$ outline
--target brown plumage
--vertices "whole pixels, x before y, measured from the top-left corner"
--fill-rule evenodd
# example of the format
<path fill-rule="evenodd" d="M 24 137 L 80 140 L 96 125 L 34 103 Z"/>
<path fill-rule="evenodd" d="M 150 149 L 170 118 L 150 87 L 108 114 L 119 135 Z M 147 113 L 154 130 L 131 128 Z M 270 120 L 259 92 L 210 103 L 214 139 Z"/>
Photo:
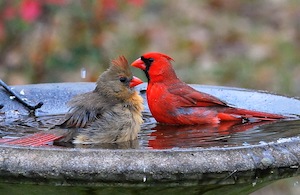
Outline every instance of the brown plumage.
<path fill-rule="evenodd" d="M 7 142 L 8 144 L 21 145 L 32 145 L 34 146 L 43 145 L 47 142 L 57 140 L 63 142 L 72 142 L 76 144 L 88 144 L 111 143 L 123 142 L 136 139 L 141 126 L 143 122 L 141 113 L 143 109 L 143 99 L 133 87 L 143 82 L 138 78 L 133 76 L 129 68 L 128 62 L 124 56 L 120 56 L 120 57 L 112 61 L 111 65 L 108 70 L 101 74 L 96 83 L 96 87 L 93 91 L 78 95 L 71 99 L 68 103 L 70 110 L 60 122 L 48 131 L 40 133 L 34 134 L 26 138 L 20 138 L 16 140 Z"/>
<path fill-rule="evenodd" d="M 141 80 L 133 76 L 129 68 L 128 62 L 124 56 L 122 56 L 112 61 L 110 68 L 100 75 L 96 83 L 96 88 L 91 92 L 75 96 L 68 104 L 70 107 L 70 111 L 61 122 L 58 126 L 65 128 L 72 128 L 72 135 L 64 138 L 73 137 L 73 143 L 87 144 L 98 143 L 107 143 L 122 142 L 136 139 L 142 123 L 143 98 L 132 88 L 141 83 Z M 65 139 L 64 141 L 69 141 Z"/>

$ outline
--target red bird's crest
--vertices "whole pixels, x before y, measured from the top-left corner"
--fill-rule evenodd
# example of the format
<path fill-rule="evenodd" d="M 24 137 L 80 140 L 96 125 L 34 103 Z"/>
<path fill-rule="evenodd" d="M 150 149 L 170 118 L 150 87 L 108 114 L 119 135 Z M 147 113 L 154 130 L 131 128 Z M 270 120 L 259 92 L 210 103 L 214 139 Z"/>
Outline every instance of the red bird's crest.
<path fill-rule="evenodd" d="M 174 61 L 174 59 L 169 56 L 165 54 L 161 54 L 163 53 L 159 54 L 164 57 L 168 60 L 170 61 Z"/>
<path fill-rule="evenodd" d="M 144 58 L 152 58 L 157 59 L 164 58 L 170 61 L 174 61 L 174 59 L 167 55 L 162 53 L 154 52 L 150 52 L 143 55 Z"/>

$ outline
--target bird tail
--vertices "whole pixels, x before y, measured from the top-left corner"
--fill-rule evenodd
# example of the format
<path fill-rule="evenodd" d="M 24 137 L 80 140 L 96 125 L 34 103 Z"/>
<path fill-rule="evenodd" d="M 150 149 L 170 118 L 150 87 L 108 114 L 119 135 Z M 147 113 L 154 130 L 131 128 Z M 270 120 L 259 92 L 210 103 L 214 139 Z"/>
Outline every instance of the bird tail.
<path fill-rule="evenodd" d="M 3 145 L 25 146 L 45 146 L 50 145 L 55 141 L 63 138 L 67 135 L 68 131 L 66 130 L 61 129 L 59 130 L 51 130 L 40 132 L 25 136 L 17 138 L 10 138 L 0 139 L 0 144 Z"/>
<path fill-rule="evenodd" d="M 235 108 L 227 108 L 223 111 L 219 112 L 218 117 L 219 117 L 221 121 L 240 120 L 241 120 L 244 122 L 253 122 L 266 121 L 270 121 L 288 118 L 288 117 L 283 115 L 270 113 L 265 112 L 255 111 L 245 109 Z"/>

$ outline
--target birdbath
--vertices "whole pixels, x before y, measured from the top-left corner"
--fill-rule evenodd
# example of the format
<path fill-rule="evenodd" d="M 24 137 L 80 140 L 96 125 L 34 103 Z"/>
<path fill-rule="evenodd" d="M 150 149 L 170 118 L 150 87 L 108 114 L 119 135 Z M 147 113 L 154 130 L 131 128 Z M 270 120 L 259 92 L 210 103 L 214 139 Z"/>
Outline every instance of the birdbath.
<path fill-rule="evenodd" d="M 145 122 L 136 144 L 126 147 L 91 147 L 87 146 L 77 147 L 69 147 L 50 145 L 38 147 L 6 145 L 0 143 L 0 180 L 28 181 L 35 182 L 39 179 L 45 183 L 55 181 L 56 185 L 62 181 L 66 184 L 75 184 L 100 185 L 104 184 L 132 185 L 173 184 L 197 185 L 201 184 L 229 182 L 236 183 L 236 178 L 242 178 L 239 182 L 251 182 L 257 170 L 272 170 L 274 175 L 266 174 L 260 174 L 261 178 L 270 180 L 297 175 L 300 156 L 300 122 L 296 117 L 292 120 L 241 125 L 232 124 L 217 127 L 201 126 L 178 127 L 157 125 L 151 115 L 145 100 L 145 109 L 144 116 Z M 11 96 L 6 93 L 4 89 L 0 89 L 0 104 L 4 105 L 0 110 L 1 135 L 7 134 L 4 138 L 20 134 L 23 131 L 17 131 L 19 126 L 26 122 L 26 127 L 36 128 L 35 124 L 40 124 L 44 117 L 58 116 L 67 112 L 66 102 L 72 97 L 77 94 L 93 90 L 95 83 L 52 83 L 50 84 L 40 84 L 13 86 L 12 89 L 33 104 L 43 101 L 43 106 L 35 111 L 35 116 L 28 118 L 28 110 Z M 293 116 L 300 115 L 300 99 L 292 98 L 258 91 L 235 88 L 200 85 L 190 85 L 196 89 L 215 96 L 227 102 L 231 105 L 248 109 Z M 146 83 L 135 87 L 145 99 Z M 282 175 L 281 169 L 289 169 Z M 6 126 L 10 131 L 3 132 Z"/>

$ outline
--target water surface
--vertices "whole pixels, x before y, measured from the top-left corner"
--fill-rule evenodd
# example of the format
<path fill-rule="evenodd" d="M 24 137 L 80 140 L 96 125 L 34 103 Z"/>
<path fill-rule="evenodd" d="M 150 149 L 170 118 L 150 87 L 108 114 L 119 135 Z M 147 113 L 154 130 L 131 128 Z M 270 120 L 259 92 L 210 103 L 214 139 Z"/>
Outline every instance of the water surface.
<path fill-rule="evenodd" d="M 128 144 L 124 146 L 119 147 L 115 144 L 111 145 L 100 145 L 94 146 L 90 145 L 89 147 L 122 148 L 136 148 L 148 150 L 155 149 L 170 149 L 189 148 L 232 147 L 245 146 L 270 143 L 271 142 L 279 142 L 284 139 L 298 138 L 300 134 L 300 120 L 291 120 L 265 121 L 253 123 L 247 123 L 225 122 L 214 125 L 209 124 L 203 125 L 190 125 L 186 126 L 164 125 L 157 124 L 154 119 L 149 116 L 145 116 L 144 119 L 145 122 L 142 127 L 138 140 L 134 141 L 135 143 Z M 27 116 L 15 118 L 3 115 L 0 118 L 0 137 L 5 138 L 13 138 L 27 135 L 42 131 L 48 131 L 49 127 L 57 123 L 64 115 L 57 115 L 34 117 L 27 117 Z M 67 147 L 75 147 L 71 145 L 67 145 Z"/>

